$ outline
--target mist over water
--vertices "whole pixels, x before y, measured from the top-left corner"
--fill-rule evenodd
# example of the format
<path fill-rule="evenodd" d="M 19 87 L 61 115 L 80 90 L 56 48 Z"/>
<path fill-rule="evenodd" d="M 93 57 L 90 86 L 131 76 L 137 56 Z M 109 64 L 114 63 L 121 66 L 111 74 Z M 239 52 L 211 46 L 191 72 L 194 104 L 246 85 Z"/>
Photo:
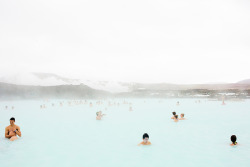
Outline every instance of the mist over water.
<path fill-rule="evenodd" d="M 79 100 L 71 100 L 69 105 L 69 100 L 55 100 L 44 101 L 31 100 L 21 101 L 5 101 L 0 102 L 1 110 L 0 124 L 2 136 L 0 139 L 0 163 L 4 166 L 14 167 L 18 163 L 19 166 L 70 166 L 74 165 L 101 166 L 164 166 L 168 165 L 173 166 L 233 166 L 237 164 L 241 166 L 248 166 L 250 163 L 248 156 L 250 152 L 248 139 L 250 136 L 245 127 L 250 126 L 248 119 L 250 102 L 248 100 L 241 102 L 228 102 L 224 105 L 217 101 L 209 101 L 209 99 L 113 99 L 102 100 L 103 104 L 96 104 L 101 100 L 93 99 L 82 100 L 82 105 Z M 9 125 L 9 117 L 16 116 L 16 124 L 21 127 L 22 137 L 14 142 L 11 142 L 3 136 L 5 126 Z M 138 143 L 142 141 L 142 134 L 146 132 L 150 135 L 151 146 L 137 146 Z M 179 115 L 184 112 L 187 120 L 180 121 L 176 123 L 170 119 L 174 110 Z M 240 145 L 236 147 L 229 147 L 231 134 L 236 134 Z M 95 113 L 100 110 L 107 115 L 100 121 L 95 120 Z M 13 110 L 9 108 L 4 110 L 5 105 L 10 106 L 16 106 Z M 47 108 L 41 109 L 40 104 L 45 104 Z M 9 161 L 5 161 L 10 157 L 16 157 Z M 180 105 L 176 106 L 176 101 L 180 101 Z M 129 106 L 132 106 L 133 111 L 129 111 Z M 239 118 L 239 113 L 244 116 Z M 60 106 L 60 102 L 63 102 L 63 106 Z M 195 102 L 200 100 L 200 104 Z M 89 103 L 93 103 L 91 108 Z"/>

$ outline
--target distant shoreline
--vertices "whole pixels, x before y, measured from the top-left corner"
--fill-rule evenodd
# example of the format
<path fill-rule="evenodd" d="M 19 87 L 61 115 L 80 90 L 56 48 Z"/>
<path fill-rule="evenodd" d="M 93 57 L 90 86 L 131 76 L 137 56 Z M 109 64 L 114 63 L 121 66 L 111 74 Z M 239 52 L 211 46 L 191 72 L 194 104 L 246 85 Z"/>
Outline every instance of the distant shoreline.
<path fill-rule="evenodd" d="M 223 86 L 213 85 L 204 86 L 198 85 L 182 85 L 154 84 L 137 84 L 130 86 L 128 92 L 112 93 L 107 91 L 94 89 L 90 87 L 83 84 L 77 85 L 70 85 L 48 86 L 37 86 L 17 85 L 4 83 L 0 83 L 0 99 L 85 99 L 108 98 L 177 98 L 216 99 L 220 99 L 224 96 L 225 100 L 239 101 L 242 99 L 250 99 L 250 85 L 240 84 L 233 85 L 231 84 Z M 212 87 L 209 89 L 201 89 L 201 87 Z M 212 89 L 214 86 L 217 89 Z"/>

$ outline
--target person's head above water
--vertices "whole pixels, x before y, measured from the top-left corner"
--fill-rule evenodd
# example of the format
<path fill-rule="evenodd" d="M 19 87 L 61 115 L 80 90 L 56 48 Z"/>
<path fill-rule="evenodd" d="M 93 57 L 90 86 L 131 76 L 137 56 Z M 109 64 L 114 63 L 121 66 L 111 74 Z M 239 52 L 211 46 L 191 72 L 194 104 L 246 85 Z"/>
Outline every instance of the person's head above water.
<path fill-rule="evenodd" d="M 99 112 L 96 112 L 97 117 L 99 114 Z"/>
<path fill-rule="evenodd" d="M 184 116 L 183 112 L 181 115 L 181 118 L 185 117 Z"/>
<path fill-rule="evenodd" d="M 172 112 L 172 113 L 175 117 L 176 113 L 176 112 Z"/>
<path fill-rule="evenodd" d="M 236 135 L 232 135 L 231 138 L 232 143 L 235 145 L 238 143 L 236 141 L 237 139 Z"/>
<path fill-rule="evenodd" d="M 138 144 L 138 146 L 141 145 L 151 145 L 151 142 L 149 140 L 149 135 L 146 133 L 144 133 L 142 137 L 143 141 L 142 142 Z"/>
<path fill-rule="evenodd" d="M 15 119 L 16 118 L 12 117 L 10 119 L 10 124 L 13 125 L 15 121 Z"/>
<path fill-rule="evenodd" d="M 141 143 L 148 144 L 149 143 L 150 144 L 149 140 L 148 142 L 149 138 L 149 135 L 146 133 L 144 133 L 142 139 L 143 137 L 143 142 Z"/>
<path fill-rule="evenodd" d="M 174 115 L 175 119 L 178 119 L 178 115 Z"/>
<path fill-rule="evenodd" d="M 149 135 L 146 133 L 143 134 L 143 139 L 148 138 L 149 138 Z"/>

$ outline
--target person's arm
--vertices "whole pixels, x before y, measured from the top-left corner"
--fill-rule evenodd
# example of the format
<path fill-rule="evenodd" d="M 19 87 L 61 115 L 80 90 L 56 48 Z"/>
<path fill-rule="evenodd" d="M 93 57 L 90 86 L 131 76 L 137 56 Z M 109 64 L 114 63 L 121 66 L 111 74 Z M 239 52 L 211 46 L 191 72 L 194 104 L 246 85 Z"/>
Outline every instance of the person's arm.
<path fill-rule="evenodd" d="M 10 138 L 11 136 L 10 134 L 9 136 L 9 131 L 7 127 L 5 129 L 5 138 Z"/>
<path fill-rule="evenodd" d="M 139 146 L 143 143 L 142 142 L 137 145 Z"/>
<path fill-rule="evenodd" d="M 15 131 L 16 134 L 20 137 L 21 137 L 21 133 L 20 128 L 18 125 L 17 128 Z"/>

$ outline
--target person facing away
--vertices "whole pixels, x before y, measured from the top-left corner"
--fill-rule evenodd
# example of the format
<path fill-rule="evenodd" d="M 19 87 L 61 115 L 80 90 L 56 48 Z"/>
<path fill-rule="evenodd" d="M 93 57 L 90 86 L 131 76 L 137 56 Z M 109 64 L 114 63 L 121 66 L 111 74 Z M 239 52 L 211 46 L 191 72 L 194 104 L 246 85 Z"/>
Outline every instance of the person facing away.
<path fill-rule="evenodd" d="M 9 141 L 13 141 L 17 139 L 18 139 L 17 136 L 17 134 L 20 138 L 21 137 L 21 133 L 20 128 L 19 126 L 15 125 L 15 118 L 13 117 L 11 118 L 10 119 L 10 125 L 5 128 L 5 138 L 7 138 L 11 140 Z"/>
<path fill-rule="evenodd" d="M 151 145 L 151 142 L 149 140 L 149 135 L 146 133 L 144 133 L 142 139 L 143 137 L 143 141 L 142 142 L 138 144 L 138 146 L 143 145 Z"/>
<path fill-rule="evenodd" d="M 174 122 L 178 122 L 179 118 L 178 120 L 178 115 L 175 115 L 174 118 Z"/>
<path fill-rule="evenodd" d="M 176 114 L 176 112 L 172 112 L 173 116 L 172 115 L 171 119 L 175 119 L 174 118 Z"/>
<path fill-rule="evenodd" d="M 234 146 L 239 144 L 236 142 L 237 139 L 236 135 L 232 135 L 231 138 L 232 144 L 229 145 Z"/>
<path fill-rule="evenodd" d="M 100 112 L 96 112 L 96 120 L 101 120 L 102 116 L 101 116 Z"/>
<path fill-rule="evenodd" d="M 184 115 L 184 113 L 183 113 L 179 116 L 182 117 L 178 119 L 180 120 L 185 120 Z"/>

